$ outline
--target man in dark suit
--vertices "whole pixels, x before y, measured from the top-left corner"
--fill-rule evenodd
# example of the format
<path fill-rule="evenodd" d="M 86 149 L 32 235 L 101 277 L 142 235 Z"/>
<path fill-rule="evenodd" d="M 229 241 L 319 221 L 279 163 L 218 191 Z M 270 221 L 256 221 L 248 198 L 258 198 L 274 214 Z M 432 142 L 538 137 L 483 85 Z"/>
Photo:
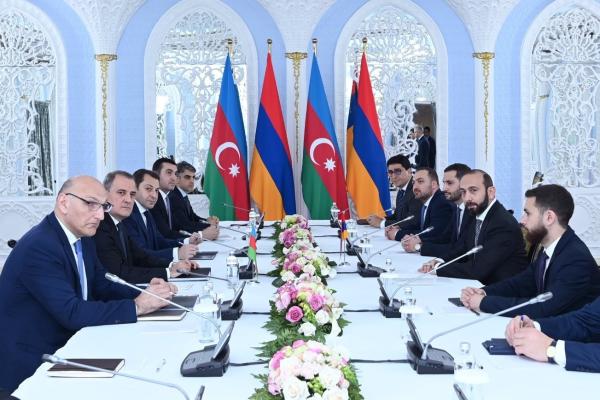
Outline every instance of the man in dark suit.
<path fill-rule="evenodd" d="M 443 184 L 444 186 L 443 193 L 446 199 L 453 204 L 453 212 L 451 221 L 447 226 L 447 231 L 446 236 L 450 239 L 443 241 L 434 241 L 425 239 L 417 243 L 421 243 L 420 254 L 424 256 L 443 256 L 453 248 L 456 243 L 467 230 L 468 227 L 472 222 L 474 218 L 470 213 L 465 211 L 465 205 L 462 199 L 462 194 L 460 191 L 460 180 L 465 174 L 471 170 L 466 164 L 456 163 L 448 166 L 444 171 Z"/>
<path fill-rule="evenodd" d="M 543 246 L 536 260 L 524 271 L 513 277 L 482 288 L 468 287 L 462 290 L 461 300 L 466 307 L 490 313 L 494 313 L 521 303 L 541 293 L 549 291 L 554 294 L 551 300 L 522 308 L 505 316 L 513 316 L 519 314 L 526 314 L 533 318 L 554 316 L 578 309 L 600 296 L 600 271 L 588 248 L 568 225 L 574 210 L 573 198 L 564 187 L 557 185 L 543 185 L 525 192 L 526 201 L 521 224 L 526 228 L 528 241 L 535 245 L 539 243 Z"/>
<path fill-rule="evenodd" d="M 417 168 L 426 167 L 430 167 L 429 161 L 430 159 L 430 148 L 429 141 L 424 135 L 422 126 L 418 125 L 415 125 L 414 130 L 414 135 L 418 145 L 418 152 L 415 159 L 415 163 Z"/>
<path fill-rule="evenodd" d="M 0 388 L 12 393 L 23 380 L 32 375 L 41 363 L 41 356 L 45 353 L 52 354 L 64 345 L 73 334 L 82 327 L 136 322 L 137 316 L 159 309 L 167 303 L 151 296 L 108 281 L 104 275 L 106 271 L 98 259 L 92 237 L 110 204 L 103 186 L 95 178 L 84 176 L 68 179 L 59 191 L 54 210 L 21 238 L 7 259 L 0 277 Z M 149 287 L 150 291 L 162 298 L 172 298 L 171 292 L 176 292 L 178 288 L 156 278 Z"/>
<path fill-rule="evenodd" d="M 172 262 L 153 256 L 137 245 L 129 236 L 127 229 L 122 221 L 132 213 L 136 191 L 133 176 L 125 171 L 114 171 L 108 173 L 104 181 L 104 186 L 108 193 L 108 201 L 112 204 L 112 208 L 105 216 L 94 237 L 100 260 L 109 271 L 127 281 L 135 283 L 146 283 L 156 277 L 166 279 L 177 277 L 181 274 L 178 270 L 189 271 L 192 267 L 196 267 L 195 263 L 185 260 L 176 262 Z"/>
<path fill-rule="evenodd" d="M 173 228 L 170 200 L 168 195 L 175 187 L 177 179 L 176 174 L 177 167 L 175 162 L 171 159 L 162 157 L 154 162 L 152 169 L 159 177 L 159 195 L 156 204 L 151 210 L 158 229 L 164 237 L 172 239 L 183 239 L 188 236 Z"/>
<path fill-rule="evenodd" d="M 398 228 L 394 226 L 386 228 L 386 236 L 392 240 L 402 241 L 403 244 L 408 243 L 413 246 L 417 245 L 416 239 L 418 238 L 416 234 L 429 227 L 433 227 L 433 230 L 422 235 L 422 239 L 439 240 L 441 241 L 446 240 L 446 226 L 449 224 L 452 213 L 452 207 L 439 189 L 439 182 L 437 174 L 433 169 L 426 167 L 417 169 L 415 174 L 413 186 L 413 191 L 415 198 L 419 200 L 422 204 L 418 217 L 411 221 L 413 223 L 402 228 Z"/>
<path fill-rule="evenodd" d="M 369 225 L 376 228 L 381 228 L 388 226 L 404 219 L 410 215 L 413 215 L 415 219 L 418 218 L 419 213 L 422 203 L 414 197 L 413 188 L 413 182 L 410 161 L 405 155 L 396 155 L 387 160 L 388 176 L 393 185 L 397 188 L 398 192 L 396 198 L 394 213 L 384 219 L 373 214 L 367 218 Z M 414 221 L 407 221 L 398 225 L 399 229 Z"/>
<path fill-rule="evenodd" d="M 219 221 L 217 217 L 201 218 L 193 211 L 188 195 L 194 188 L 194 180 L 196 169 L 189 163 L 183 161 L 177 164 L 177 182 L 176 186 L 169 194 L 173 228 L 175 230 L 182 230 L 188 232 L 201 232 L 202 238 L 208 240 L 214 240 L 218 237 L 219 231 L 218 225 Z"/>
<path fill-rule="evenodd" d="M 437 272 L 437 276 L 442 276 L 478 280 L 485 285 L 491 284 L 513 276 L 525 269 L 527 264 L 524 241 L 519 224 L 495 197 L 496 191 L 490 176 L 482 170 L 475 169 L 465 174 L 460 182 L 460 187 L 467 210 L 475 216 L 475 220 L 464 235 L 448 253 L 440 258 L 444 260 L 451 260 L 465 253 L 477 245 L 482 245 L 483 249 L 479 252 L 447 266 Z M 419 272 L 429 273 L 441 260 L 435 259 L 421 266 Z"/>
<path fill-rule="evenodd" d="M 133 175 L 136 188 L 136 198 L 131 215 L 123 220 L 130 237 L 137 245 L 153 256 L 161 258 L 168 261 L 183 259 L 189 259 L 195 255 L 198 250 L 198 245 L 201 240 L 199 236 L 195 234 L 191 237 L 186 239 L 182 242 L 176 239 L 169 239 L 164 237 L 157 228 L 153 217 L 150 211 L 155 205 L 158 197 L 158 176 L 152 171 L 145 169 L 139 169 Z"/>
<path fill-rule="evenodd" d="M 526 356 L 537 361 L 554 363 L 571 371 L 592 372 L 600 372 L 600 298 L 597 299 L 578 310 L 557 316 L 539 319 L 535 322 L 526 316 L 518 316 L 512 319 L 508 325 L 505 333 L 507 341 L 514 347 L 517 354 Z"/>
<path fill-rule="evenodd" d="M 424 135 L 427 140 L 428 140 L 429 148 L 429 165 L 430 167 L 435 169 L 436 163 L 436 143 L 435 139 L 431 136 L 431 131 L 429 126 L 425 126 L 423 129 Z"/>

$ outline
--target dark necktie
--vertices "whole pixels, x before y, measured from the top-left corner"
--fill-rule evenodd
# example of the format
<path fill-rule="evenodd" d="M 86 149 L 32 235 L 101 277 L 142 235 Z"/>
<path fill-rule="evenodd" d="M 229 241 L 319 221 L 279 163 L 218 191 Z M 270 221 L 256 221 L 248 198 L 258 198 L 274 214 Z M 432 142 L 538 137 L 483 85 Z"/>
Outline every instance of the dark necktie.
<path fill-rule="evenodd" d="M 164 197 L 165 206 L 167 215 L 168 217 L 169 228 L 172 229 L 172 219 L 171 214 L 170 201 L 168 195 Z"/>
<path fill-rule="evenodd" d="M 191 219 L 192 213 L 192 207 L 188 196 L 184 196 L 184 201 L 186 206 L 186 210 L 188 218 Z"/>
<path fill-rule="evenodd" d="M 460 232 L 461 222 L 461 211 L 460 207 L 457 206 L 456 211 L 456 237 L 458 237 Z"/>
<path fill-rule="evenodd" d="M 538 256 L 535 262 L 535 271 L 536 285 L 538 290 L 538 294 L 542 294 L 544 287 L 544 278 L 546 267 L 546 263 L 548 259 L 548 256 L 544 250 Z"/>
<path fill-rule="evenodd" d="M 401 189 L 398 192 L 396 199 L 395 209 L 395 213 L 398 217 L 399 218 L 402 207 L 402 202 L 405 195 L 405 191 Z"/>
<path fill-rule="evenodd" d="M 85 270 L 83 258 L 81 239 L 78 239 L 74 244 L 76 254 L 77 258 L 76 263 L 77 261 L 77 268 L 80 282 L 82 297 L 83 300 L 87 300 L 87 283 L 85 274 Z"/>
<path fill-rule="evenodd" d="M 127 257 L 127 253 L 126 240 L 124 230 L 122 223 L 123 222 L 119 222 L 116 226 L 118 233 L 122 250 L 125 257 L 126 259 Z"/>
<path fill-rule="evenodd" d="M 423 230 L 425 226 L 425 219 L 427 207 L 426 205 L 423 205 L 421 209 L 421 230 Z"/>
<path fill-rule="evenodd" d="M 144 213 L 146 220 L 146 230 L 149 241 L 152 248 L 156 250 L 156 242 L 155 229 L 151 214 L 149 210 L 146 210 Z"/>
<path fill-rule="evenodd" d="M 475 232 L 475 238 L 474 245 L 477 246 L 478 244 L 479 235 L 481 230 L 481 228 L 483 221 L 478 219 L 476 219 Z"/>

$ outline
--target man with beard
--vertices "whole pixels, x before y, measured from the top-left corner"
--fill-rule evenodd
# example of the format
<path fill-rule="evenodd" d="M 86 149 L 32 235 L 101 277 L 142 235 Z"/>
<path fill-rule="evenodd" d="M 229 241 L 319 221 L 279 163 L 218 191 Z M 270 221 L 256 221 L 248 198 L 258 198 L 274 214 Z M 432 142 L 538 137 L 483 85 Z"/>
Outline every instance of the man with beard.
<path fill-rule="evenodd" d="M 496 191 L 491 178 L 487 173 L 481 170 L 475 169 L 465 174 L 460 182 L 460 187 L 466 207 L 475 217 L 475 221 L 471 225 L 469 229 L 450 251 L 442 259 L 450 260 L 459 256 L 478 245 L 482 245 L 483 249 L 479 252 L 445 267 L 436 272 L 438 276 L 442 276 L 478 280 L 485 285 L 491 284 L 513 276 L 522 271 L 527 265 L 524 242 L 520 227 L 516 220 L 497 200 L 495 196 Z M 440 259 L 435 259 L 421 266 L 419 271 L 425 273 L 430 272 L 436 264 L 441 263 Z"/>
<path fill-rule="evenodd" d="M 465 205 L 463 201 L 459 186 L 460 180 L 464 174 L 471 170 L 466 164 L 456 163 L 448 166 L 444 171 L 444 176 L 443 180 L 444 186 L 443 194 L 448 201 L 454 204 L 452 217 L 446 229 L 446 233 L 444 236 L 448 238 L 442 241 L 429 239 L 422 239 L 418 236 L 414 236 L 409 240 L 403 242 L 404 249 L 408 252 L 414 252 L 420 243 L 420 253 L 424 256 L 443 256 L 454 247 L 455 244 L 468 228 L 473 219 L 472 215 L 468 212 L 465 212 Z"/>
<path fill-rule="evenodd" d="M 526 314 L 533 318 L 553 316 L 577 309 L 590 302 L 600 295 L 600 272 L 588 248 L 568 225 L 574 210 L 573 198 L 564 187 L 557 185 L 544 185 L 527 191 L 523 217 L 521 223 L 527 231 L 527 241 L 543 246 L 537 257 L 526 270 L 513 277 L 482 288 L 468 287 L 462 290 L 461 299 L 465 307 L 490 313 L 494 313 L 518 304 L 546 291 L 553 292 L 553 298 L 545 302 L 527 306 L 507 315 Z"/>
<path fill-rule="evenodd" d="M 413 188 L 413 181 L 410 160 L 405 156 L 400 154 L 390 157 L 387 162 L 388 176 L 391 182 L 398 190 L 394 213 L 384 219 L 375 215 L 370 215 L 367 219 L 370 226 L 377 228 L 382 228 L 402 220 L 411 215 L 418 218 L 420 208 L 422 203 L 414 197 Z M 400 229 L 413 221 L 408 221 L 397 225 Z"/>
<path fill-rule="evenodd" d="M 429 227 L 433 227 L 433 230 L 420 236 L 424 239 L 439 241 L 447 240 L 449 233 L 446 228 L 450 221 L 452 214 L 452 207 L 439 189 L 439 182 L 437 174 L 433 169 L 426 167 L 418 168 L 415 174 L 413 186 L 414 197 L 422 203 L 419 213 L 418 218 L 413 219 L 411 224 L 401 228 L 395 226 L 386 228 L 386 236 L 390 239 L 404 242 L 409 241 L 414 241 L 414 235 Z"/>

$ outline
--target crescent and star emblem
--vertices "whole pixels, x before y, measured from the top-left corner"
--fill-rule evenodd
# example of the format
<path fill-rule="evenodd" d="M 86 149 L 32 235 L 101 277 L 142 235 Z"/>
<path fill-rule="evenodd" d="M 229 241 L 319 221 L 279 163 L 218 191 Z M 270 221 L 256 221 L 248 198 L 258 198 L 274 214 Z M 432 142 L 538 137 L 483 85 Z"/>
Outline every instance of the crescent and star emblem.
<path fill-rule="evenodd" d="M 314 153 L 318 146 L 324 144 L 329 146 L 335 154 L 335 149 L 330 139 L 324 138 L 318 138 L 313 141 L 310 147 L 309 153 L 311 161 L 316 165 L 320 165 L 317 162 L 314 157 Z M 336 167 L 335 162 L 332 158 L 327 158 L 323 165 L 325 169 L 329 172 L 333 171 Z"/>
<path fill-rule="evenodd" d="M 220 157 L 222 152 L 229 148 L 233 149 L 237 154 L 239 159 L 241 160 L 241 156 L 238 148 L 236 144 L 232 142 L 225 142 L 218 146 L 215 152 L 215 162 L 218 168 L 222 170 L 226 169 L 221 166 Z M 229 168 L 229 174 L 235 178 L 240 172 L 240 167 L 236 163 L 232 163 Z"/>

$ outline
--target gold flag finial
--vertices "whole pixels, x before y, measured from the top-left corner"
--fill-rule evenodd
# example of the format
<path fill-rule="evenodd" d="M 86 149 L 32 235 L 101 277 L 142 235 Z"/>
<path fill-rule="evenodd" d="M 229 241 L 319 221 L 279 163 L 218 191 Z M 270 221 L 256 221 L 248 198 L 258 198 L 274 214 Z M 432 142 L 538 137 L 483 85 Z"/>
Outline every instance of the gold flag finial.
<path fill-rule="evenodd" d="M 228 50 L 230 54 L 231 57 L 233 57 L 233 41 L 230 37 L 228 40 L 227 38 L 227 44 Z"/>
<path fill-rule="evenodd" d="M 272 48 L 272 44 L 273 42 L 271 38 L 268 38 L 267 40 L 268 48 L 268 52 L 270 55 Z"/>
<path fill-rule="evenodd" d="M 313 52 L 316 57 L 317 54 L 317 42 L 318 42 L 317 38 L 313 38 L 312 40 Z"/>
<path fill-rule="evenodd" d="M 362 41 L 363 45 L 363 52 L 366 52 L 367 50 L 367 37 L 363 37 Z"/>

